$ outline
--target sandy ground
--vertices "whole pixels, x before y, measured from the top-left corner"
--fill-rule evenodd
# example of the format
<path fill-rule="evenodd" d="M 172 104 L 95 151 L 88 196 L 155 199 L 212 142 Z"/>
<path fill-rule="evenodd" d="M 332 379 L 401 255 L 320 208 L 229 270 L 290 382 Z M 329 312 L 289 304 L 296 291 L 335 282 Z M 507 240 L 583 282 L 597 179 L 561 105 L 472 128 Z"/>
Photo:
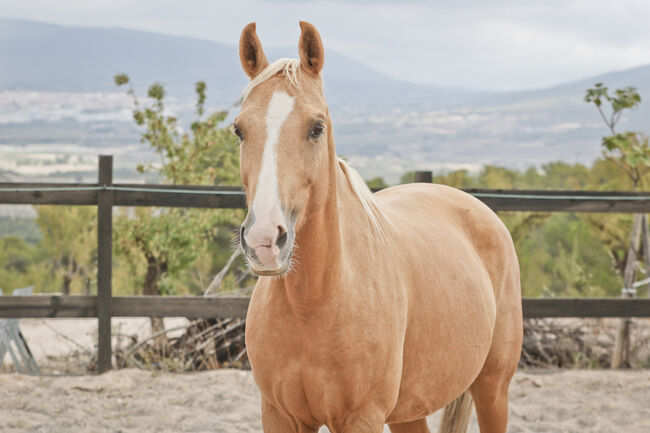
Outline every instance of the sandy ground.
<path fill-rule="evenodd" d="M 188 374 L 159 374 L 130 369 L 110 372 L 101 376 L 48 376 L 40 377 L 11 374 L 0 375 L 0 432 L 261 432 L 259 395 L 249 371 L 225 370 Z M 621 372 L 573 370 L 550 372 L 518 372 L 511 387 L 510 432 L 609 432 L 646 433 L 650 431 L 650 371 Z M 438 423 L 438 413 L 428 418 L 433 431 Z M 476 421 L 472 420 L 469 432 L 478 432 Z"/>
<path fill-rule="evenodd" d="M 85 368 L 96 341 L 96 320 L 60 319 L 55 320 L 21 319 L 20 326 L 45 376 L 38 377 L 15 374 L 6 357 L 0 375 L 0 432 L 261 432 L 259 394 L 250 373 L 245 371 L 227 370 L 188 374 L 155 374 L 139 370 L 118 370 L 99 376 L 88 375 Z M 510 432 L 600 432 L 650 433 L 650 370 L 618 371 L 588 370 L 524 370 L 518 372 L 511 386 Z M 150 332 L 148 319 L 113 319 L 114 348 L 132 335 L 145 336 Z M 167 328 L 186 323 L 185 319 L 165 319 Z M 428 418 L 432 431 L 436 431 L 440 414 L 435 414 Z M 479 433 L 474 418 L 468 431 Z"/>
<path fill-rule="evenodd" d="M 87 365 L 92 355 L 96 352 L 97 332 L 97 319 L 21 319 L 19 326 L 41 370 L 47 374 L 83 374 L 87 372 Z M 113 318 L 112 323 L 112 347 L 126 347 L 132 337 L 140 340 L 150 335 L 150 321 L 146 318 Z M 164 318 L 165 328 L 171 328 L 187 324 L 188 320 L 184 318 Z M 9 355 L 4 358 L 0 372 L 14 371 Z M 171 336 L 183 331 L 178 331 L 167 334 Z"/>

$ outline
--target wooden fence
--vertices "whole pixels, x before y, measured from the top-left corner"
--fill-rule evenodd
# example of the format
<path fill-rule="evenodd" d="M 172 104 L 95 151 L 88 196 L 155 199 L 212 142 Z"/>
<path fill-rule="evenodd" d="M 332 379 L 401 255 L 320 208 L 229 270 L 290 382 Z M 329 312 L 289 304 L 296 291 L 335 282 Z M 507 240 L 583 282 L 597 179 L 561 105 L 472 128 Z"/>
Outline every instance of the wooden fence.
<path fill-rule="evenodd" d="M 220 298 L 153 296 L 113 297 L 111 281 L 112 263 L 112 207 L 117 206 L 142 206 L 220 208 L 246 208 L 244 193 L 237 187 L 185 186 L 126 184 L 112 183 L 113 161 L 112 156 L 99 156 L 98 183 L 0 183 L 0 204 L 94 205 L 98 207 L 98 231 L 97 296 L 36 295 L 24 297 L 0 296 L 0 317 L 26 318 L 85 317 L 98 318 L 98 371 L 103 372 L 111 368 L 111 318 L 116 316 L 129 317 L 181 317 L 204 318 L 245 316 L 249 300 L 245 298 Z M 650 194 L 630 192 L 557 191 L 521 190 L 494 190 L 472 189 L 466 191 L 484 202 L 495 211 L 650 213 Z M 650 299 L 560 299 L 523 299 L 524 317 L 650 317 Z M 431 181 L 431 172 L 416 172 L 415 181 Z"/>

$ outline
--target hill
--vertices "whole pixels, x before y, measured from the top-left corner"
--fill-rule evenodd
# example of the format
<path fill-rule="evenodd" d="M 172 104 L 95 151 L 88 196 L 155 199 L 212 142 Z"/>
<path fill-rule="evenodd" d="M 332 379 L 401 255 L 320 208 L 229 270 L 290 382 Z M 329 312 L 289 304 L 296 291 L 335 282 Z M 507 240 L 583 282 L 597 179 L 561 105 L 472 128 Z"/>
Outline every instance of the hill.
<path fill-rule="evenodd" d="M 71 27 L 16 19 L 0 19 L 0 90 L 66 91 L 70 92 L 115 91 L 112 75 L 119 72 L 128 72 L 137 88 L 141 88 L 155 81 L 164 82 L 170 93 L 179 96 L 186 96 L 192 93 L 192 84 L 200 79 L 206 81 L 211 92 L 220 98 L 234 100 L 247 81 L 239 63 L 237 47 L 198 39 L 118 28 Z M 419 96 L 423 89 L 419 86 L 395 80 L 329 48 L 324 73 L 327 78 L 328 98 L 341 102 L 389 100 L 394 96 L 402 95 Z M 297 56 L 297 47 L 266 47 L 268 59 Z M 424 88 L 427 94 L 448 93 L 444 89 Z"/>

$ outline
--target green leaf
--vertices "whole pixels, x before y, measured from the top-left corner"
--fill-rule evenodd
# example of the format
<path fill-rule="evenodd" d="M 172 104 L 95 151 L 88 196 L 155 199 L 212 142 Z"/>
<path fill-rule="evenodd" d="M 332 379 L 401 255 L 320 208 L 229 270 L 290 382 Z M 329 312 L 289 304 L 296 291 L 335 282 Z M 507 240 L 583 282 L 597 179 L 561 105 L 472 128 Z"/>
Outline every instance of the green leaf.
<path fill-rule="evenodd" d="M 114 77 L 114 81 L 117 86 L 121 86 L 127 84 L 130 80 L 127 74 L 121 73 L 120 74 L 116 74 Z"/>

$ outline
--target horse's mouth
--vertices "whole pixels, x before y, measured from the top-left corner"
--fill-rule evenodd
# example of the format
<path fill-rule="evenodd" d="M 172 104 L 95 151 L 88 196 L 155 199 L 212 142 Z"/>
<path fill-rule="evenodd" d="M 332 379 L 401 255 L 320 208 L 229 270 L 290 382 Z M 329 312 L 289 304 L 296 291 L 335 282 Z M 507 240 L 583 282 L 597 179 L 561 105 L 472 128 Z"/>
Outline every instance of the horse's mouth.
<path fill-rule="evenodd" d="M 281 267 L 281 268 L 273 270 L 263 269 L 256 269 L 252 264 L 250 267 L 251 273 L 252 271 L 255 275 L 262 276 L 278 276 L 282 275 L 286 273 L 290 265 L 286 264 Z"/>
<path fill-rule="evenodd" d="M 293 245 L 289 246 L 288 252 L 282 251 L 279 256 L 285 256 L 285 259 L 277 258 L 280 263 L 280 267 L 273 269 L 265 268 L 261 263 L 253 250 L 245 250 L 244 254 L 248 260 L 249 268 L 254 275 L 263 276 L 280 276 L 286 273 L 291 267 L 293 252 Z"/>

